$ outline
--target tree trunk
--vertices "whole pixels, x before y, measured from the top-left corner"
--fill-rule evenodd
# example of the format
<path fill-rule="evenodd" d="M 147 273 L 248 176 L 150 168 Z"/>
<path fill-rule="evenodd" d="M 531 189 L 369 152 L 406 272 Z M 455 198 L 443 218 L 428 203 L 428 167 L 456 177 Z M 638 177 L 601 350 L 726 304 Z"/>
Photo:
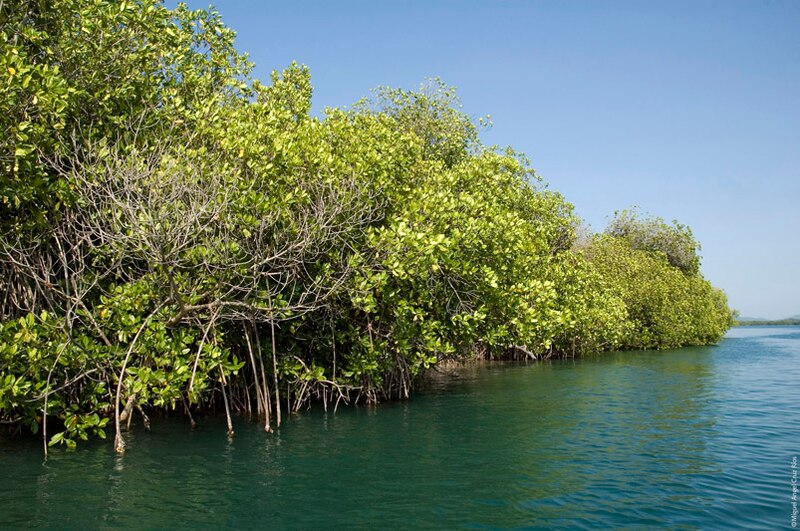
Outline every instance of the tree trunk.
<path fill-rule="evenodd" d="M 229 404 L 225 387 L 226 387 L 226 381 L 225 377 L 224 372 L 221 366 L 219 368 L 221 376 L 221 385 L 224 404 L 226 414 L 227 426 L 227 433 L 228 437 L 232 437 L 234 434 Z"/>

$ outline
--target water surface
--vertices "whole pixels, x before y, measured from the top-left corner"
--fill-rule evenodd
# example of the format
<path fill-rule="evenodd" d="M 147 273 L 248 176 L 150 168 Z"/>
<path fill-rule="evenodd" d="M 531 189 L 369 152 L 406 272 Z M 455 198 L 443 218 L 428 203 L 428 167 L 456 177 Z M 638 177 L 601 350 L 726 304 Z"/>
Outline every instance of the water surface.
<path fill-rule="evenodd" d="M 313 410 L 291 417 L 277 434 L 265 435 L 258 425 L 239 418 L 234 440 L 227 440 L 222 419 L 206 418 L 194 432 L 183 419 L 155 419 L 152 433 L 137 430 L 128 436 L 127 454 L 117 457 L 109 441 L 92 443 L 71 451 L 55 449 L 45 464 L 36 440 L 0 440 L 0 527 L 298 527 L 587 528 L 668 526 L 674 528 L 789 528 L 791 508 L 791 460 L 800 450 L 800 327 L 750 327 L 733 329 L 719 346 L 656 352 L 620 352 L 582 359 L 523 365 L 493 365 L 466 369 L 407 402 L 383 404 L 376 408 L 341 408 L 336 415 Z"/>

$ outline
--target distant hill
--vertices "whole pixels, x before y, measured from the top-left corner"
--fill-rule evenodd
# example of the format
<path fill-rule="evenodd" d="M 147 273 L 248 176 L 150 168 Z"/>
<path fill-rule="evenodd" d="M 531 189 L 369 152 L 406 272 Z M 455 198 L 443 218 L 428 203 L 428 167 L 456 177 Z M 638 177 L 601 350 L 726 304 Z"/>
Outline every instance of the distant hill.
<path fill-rule="evenodd" d="M 737 321 L 747 322 L 766 321 L 767 319 L 760 317 L 756 317 L 740 316 Z"/>

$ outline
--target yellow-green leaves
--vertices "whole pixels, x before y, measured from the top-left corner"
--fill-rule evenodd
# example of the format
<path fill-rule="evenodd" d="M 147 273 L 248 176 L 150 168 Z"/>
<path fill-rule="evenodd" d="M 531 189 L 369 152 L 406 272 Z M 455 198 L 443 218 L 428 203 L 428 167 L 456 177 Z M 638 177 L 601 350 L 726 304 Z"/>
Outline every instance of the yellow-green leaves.
<path fill-rule="evenodd" d="M 7 291 L 0 300 L 0 420 L 39 429 L 44 418 L 59 419 L 51 444 L 72 446 L 91 435 L 103 437 L 116 400 L 146 409 L 211 408 L 224 404 L 264 414 L 268 395 L 296 410 L 310 399 L 406 397 L 415 377 L 441 360 L 523 353 L 539 357 L 624 347 L 658 347 L 714 341 L 731 322 L 725 296 L 696 274 L 696 243 L 687 227 L 619 218 L 610 233 L 574 250 L 577 221 L 567 200 L 544 186 L 522 154 L 481 146 L 475 123 L 461 110 L 454 90 L 435 80 L 416 92 L 385 88 L 348 110 L 327 109 L 323 118 L 310 117 L 312 88 L 309 69 L 294 62 L 265 84 L 249 79 L 251 64 L 233 46 L 234 34 L 214 11 L 191 11 L 183 3 L 170 11 L 159 0 L 5 2 L 0 59 L 0 211 L 0 283 Z"/>
<path fill-rule="evenodd" d="M 623 335 L 622 344 L 629 348 L 671 348 L 684 345 L 703 344 L 718 341 L 730 325 L 730 311 L 723 293 L 714 289 L 700 274 L 690 274 L 672 264 L 665 253 L 655 253 L 649 249 L 634 248 L 627 237 L 597 236 L 585 253 L 610 288 L 624 303 L 628 314 L 629 328 Z"/>

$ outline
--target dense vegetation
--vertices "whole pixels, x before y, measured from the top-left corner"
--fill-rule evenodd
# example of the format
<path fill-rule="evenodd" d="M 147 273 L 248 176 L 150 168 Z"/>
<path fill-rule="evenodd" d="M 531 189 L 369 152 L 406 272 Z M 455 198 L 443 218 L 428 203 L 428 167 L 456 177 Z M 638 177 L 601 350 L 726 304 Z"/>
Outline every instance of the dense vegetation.
<path fill-rule="evenodd" d="M 342 402 L 407 396 L 415 378 L 437 362 L 478 357 L 546 357 L 620 348 L 664 348 L 717 341 L 732 322 L 725 296 L 700 276 L 697 244 L 687 228 L 623 211 L 604 234 L 576 238 L 578 220 L 562 196 L 547 189 L 522 155 L 481 145 L 476 124 L 461 112 L 453 90 L 434 80 L 415 92 L 384 88 L 347 110 L 329 108 L 321 119 L 310 116 L 311 86 L 308 70 L 294 64 L 266 84 L 250 78 L 251 64 L 233 48 L 233 34 L 214 12 L 165 9 L 158 1 L 57 0 L 46 3 L 32 0 L 1 3 L 0 196 L 0 423 L 42 433 L 45 443 L 70 445 L 114 427 L 116 449 L 124 450 L 123 425 L 136 414 L 147 424 L 147 412 L 177 410 L 187 414 L 217 409 L 227 412 L 230 432 L 235 411 L 259 416 L 269 432 L 285 414 L 315 400 L 334 407 Z"/>

